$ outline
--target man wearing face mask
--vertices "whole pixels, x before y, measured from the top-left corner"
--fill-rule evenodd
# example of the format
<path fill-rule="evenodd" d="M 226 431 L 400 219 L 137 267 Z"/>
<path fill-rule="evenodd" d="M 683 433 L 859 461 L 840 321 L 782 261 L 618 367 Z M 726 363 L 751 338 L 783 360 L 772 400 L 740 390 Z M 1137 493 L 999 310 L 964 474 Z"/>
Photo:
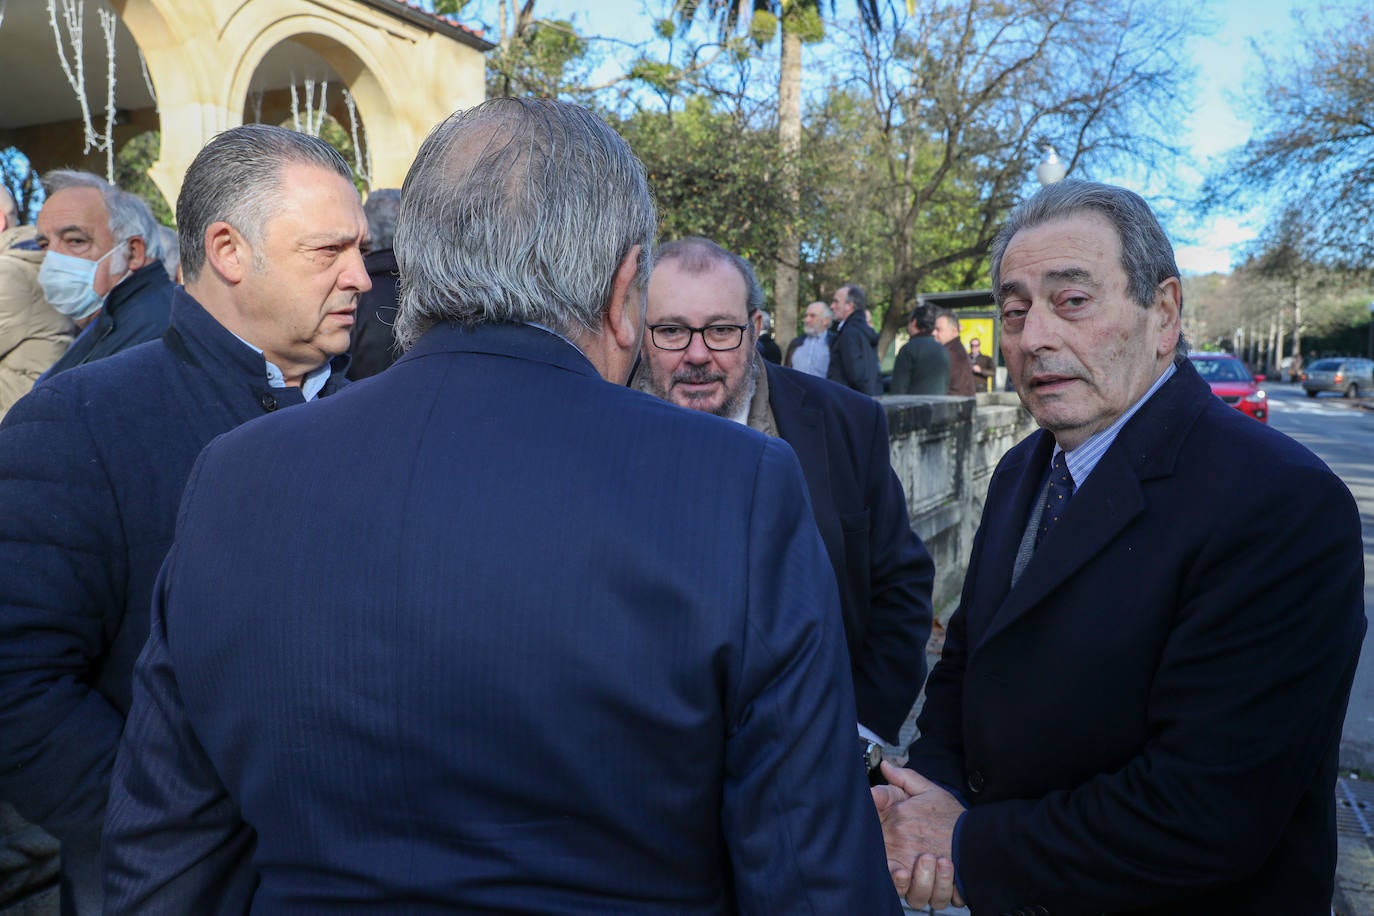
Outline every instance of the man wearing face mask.
<path fill-rule="evenodd" d="M 154 220 L 145 202 L 88 172 L 57 170 L 44 175 L 44 185 L 48 196 L 37 218 L 38 246 L 46 251 L 38 280 L 51 306 L 75 322 L 82 332 L 44 377 L 99 359 L 160 336 L 168 325 L 172 286 L 161 263 Z"/>
<path fill-rule="evenodd" d="M 72 187 L 52 195 L 43 213 L 65 215 L 44 225 L 52 259 L 59 245 L 101 258 L 100 248 L 126 249 L 96 266 L 98 289 L 138 264 L 105 301 L 121 321 L 125 286 L 171 292 L 171 321 L 162 337 L 40 381 L 0 423 L 0 635 L 0 797 L 62 841 L 62 912 L 100 913 L 100 836 L 115 751 L 130 704 L 133 664 L 147 639 L 153 584 L 172 538 L 178 503 L 197 455 L 209 440 L 249 420 L 330 394 L 341 385 L 358 294 L 371 287 L 360 251 L 368 229 L 350 169 L 334 149 L 316 138 L 268 125 L 246 125 L 218 135 L 188 168 L 177 204 L 184 287 L 172 287 L 160 262 L 146 259 L 144 245 L 116 242 L 131 235 L 126 223 L 104 238 L 81 225 L 79 212 L 54 208 L 72 202 Z M 98 210 L 103 198 L 93 190 L 85 203 Z"/>

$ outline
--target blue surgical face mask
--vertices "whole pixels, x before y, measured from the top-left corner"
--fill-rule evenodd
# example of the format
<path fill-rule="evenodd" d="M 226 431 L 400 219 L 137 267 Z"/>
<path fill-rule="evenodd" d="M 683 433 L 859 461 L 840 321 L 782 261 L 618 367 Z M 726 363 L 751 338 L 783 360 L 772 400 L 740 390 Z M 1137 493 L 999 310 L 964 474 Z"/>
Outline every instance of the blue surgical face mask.
<path fill-rule="evenodd" d="M 100 263 L 118 252 L 122 252 L 111 266 L 111 273 L 123 273 L 128 264 L 122 253 L 125 242 L 121 241 L 99 259 L 92 261 L 49 250 L 45 255 L 37 277 L 47 300 L 56 311 L 74 320 L 81 320 L 88 317 L 102 307 L 105 297 L 96 292 L 94 284 Z"/>

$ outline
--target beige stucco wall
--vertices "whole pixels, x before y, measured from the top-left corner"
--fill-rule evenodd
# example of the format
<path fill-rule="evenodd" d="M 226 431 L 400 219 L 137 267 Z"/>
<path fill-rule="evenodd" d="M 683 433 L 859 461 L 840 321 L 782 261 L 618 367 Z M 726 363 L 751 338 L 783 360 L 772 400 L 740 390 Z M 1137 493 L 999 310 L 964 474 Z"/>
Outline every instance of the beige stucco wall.
<path fill-rule="evenodd" d="M 355 98 L 369 144 L 373 187 L 398 187 L 421 141 L 432 127 L 455 110 L 477 104 L 484 98 L 484 61 L 481 51 L 353 0 L 110 0 L 142 51 L 158 98 L 162 135 L 161 158 L 149 172 L 169 202 L 176 199 L 186 167 L 205 142 L 216 133 L 241 124 L 252 77 L 265 56 L 282 41 L 293 40 L 315 51 L 333 67 Z"/>

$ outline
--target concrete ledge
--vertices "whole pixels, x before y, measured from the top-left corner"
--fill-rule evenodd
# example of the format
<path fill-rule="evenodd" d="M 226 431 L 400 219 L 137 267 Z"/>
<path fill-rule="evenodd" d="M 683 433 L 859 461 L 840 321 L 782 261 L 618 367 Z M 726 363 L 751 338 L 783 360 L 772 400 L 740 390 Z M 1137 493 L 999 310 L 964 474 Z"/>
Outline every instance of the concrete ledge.
<path fill-rule="evenodd" d="M 994 391 L 971 398 L 936 396 L 887 396 L 882 399 L 890 429 L 890 460 L 907 496 L 909 519 L 936 561 L 936 578 L 933 598 L 938 618 L 943 622 L 953 610 L 962 586 L 965 565 L 981 516 L 992 471 L 1006 451 L 1036 428 L 1015 394 Z"/>

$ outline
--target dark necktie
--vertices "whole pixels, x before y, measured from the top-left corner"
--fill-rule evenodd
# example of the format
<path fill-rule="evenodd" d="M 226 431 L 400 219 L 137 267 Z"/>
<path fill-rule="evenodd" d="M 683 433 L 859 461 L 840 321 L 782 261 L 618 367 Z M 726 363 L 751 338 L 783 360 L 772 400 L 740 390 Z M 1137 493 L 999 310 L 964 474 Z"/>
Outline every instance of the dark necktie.
<path fill-rule="evenodd" d="M 1066 508 L 1073 491 L 1073 480 L 1067 466 L 1062 450 L 1053 460 L 1046 488 L 1046 499 L 1041 515 L 1034 548 L 1039 549 L 1046 539 L 1050 531 L 1060 520 Z"/>

